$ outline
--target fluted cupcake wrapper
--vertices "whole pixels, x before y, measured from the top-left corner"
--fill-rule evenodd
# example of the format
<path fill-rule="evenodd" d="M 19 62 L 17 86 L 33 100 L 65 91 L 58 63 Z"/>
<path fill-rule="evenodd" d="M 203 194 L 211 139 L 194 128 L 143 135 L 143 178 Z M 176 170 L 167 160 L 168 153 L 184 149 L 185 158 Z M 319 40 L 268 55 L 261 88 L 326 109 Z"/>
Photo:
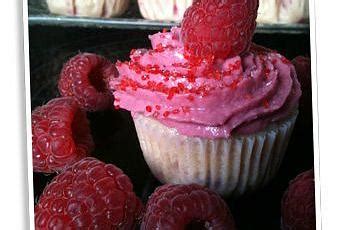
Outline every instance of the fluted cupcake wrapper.
<path fill-rule="evenodd" d="M 105 0 L 105 4 L 103 9 L 102 16 L 106 18 L 112 17 L 116 17 L 120 16 L 125 13 L 128 8 L 130 4 L 130 0 Z"/>
<path fill-rule="evenodd" d="M 73 16 L 74 15 L 78 16 L 95 17 L 103 17 L 108 18 L 122 15 L 127 9 L 131 0 L 57 0 L 59 1 L 53 0 L 47 0 L 47 4 L 49 9 L 51 13 Z"/>
<path fill-rule="evenodd" d="M 192 5 L 193 1 L 194 0 L 138 0 L 138 3 L 140 11 L 143 17 L 147 19 L 154 20 L 162 20 L 177 21 L 181 21 L 183 17 L 185 10 Z"/>
<path fill-rule="evenodd" d="M 296 23 L 305 20 L 309 18 L 309 5 L 308 0 L 304 0 L 286 1 L 286 2 L 274 0 L 260 0 L 259 3 L 258 13 L 257 20 L 258 23 Z"/>
<path fill-rule="evenodd" d="M 286 120 L 278 124 L 274 124 L 263 131 L 250 135 L 245 135 L 233 136 L 227 139 L 211 139 L 195 137 L 191 137 L 179 134 L 176 129 L 167 127 L 156 120 L 139 114 L 134 116 L 134 121 L 142 150 L 146 161 L 155 177 L 164 183 L 183 184 L 195 183 L 207 186 L 212 189 L 225 196 L 238 196 L 262 186 L 272 179 L 278 170 L 287 147 L 295 122 L 297 115 L 297 111 Z"/>

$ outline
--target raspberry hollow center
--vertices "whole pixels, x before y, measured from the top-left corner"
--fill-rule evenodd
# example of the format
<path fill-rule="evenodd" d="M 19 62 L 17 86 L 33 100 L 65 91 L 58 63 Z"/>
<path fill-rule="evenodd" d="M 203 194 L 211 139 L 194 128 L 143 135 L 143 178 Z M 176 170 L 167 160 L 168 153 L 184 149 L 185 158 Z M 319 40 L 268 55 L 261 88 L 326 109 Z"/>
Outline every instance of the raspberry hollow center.
<path fill-rule="evenodd" d="M 102 75 L 102 71 L 100 67 L 98 67 L 93 69 L 92 69 L 88 76 L 90 83 L 97 91 L 102 93 L 106 92 L 106 85 Z"/>

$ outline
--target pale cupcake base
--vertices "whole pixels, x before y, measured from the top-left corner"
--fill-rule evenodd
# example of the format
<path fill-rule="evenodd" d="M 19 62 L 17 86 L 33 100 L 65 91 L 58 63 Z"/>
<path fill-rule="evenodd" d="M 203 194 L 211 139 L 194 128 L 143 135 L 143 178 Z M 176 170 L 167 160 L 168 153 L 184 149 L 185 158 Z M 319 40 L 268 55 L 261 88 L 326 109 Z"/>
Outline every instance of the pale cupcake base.
<path fill-rule="evenodd" d="M 185 10 L 192 5 L 193 1 L 194 0 L 138 0 L 138 3 L 140 11 L 142 15 L 145 19 L 154 20 L 159 20 L 174 21 L 178 22 L 182 20 Z"/>
<path fill-rule="evenodd" d="M 180 135 L 176 129 L 167 127 L 156 120 L 139 114 L 134 116 L 134 121 L 142 150 L 146 161 L 155 177 L 164 183 L 183 184 L 195 183 L 207 186 L 212 189 L 225 196 L 238 196 L 263 186 L 271 179 L 273 178 L 279 168 L 287 147 L 295 122 L 297 115 L 297 111 L 286 120 L 278 124 L 272 125 L 265 130 L 252 135 L 233 136 L 227 139 L 209 139 Z"/>
<path fill-rule="evenodd" d="M 52 13 L 71 16 L 97 17 L 104 17 L 106 18 L 119 16 L 123 14 L 127 9 L 131 0 L 47 0 L 47 4 L 50 11 Z"/>
<path fill-rule="evenodd" d="M 256 21 L 259 23 L 296 23 L 305 20 L 309 19 L 309 5 L 308 0 L 296 0 L 292 1 L 286 6 L 284 6 L 283 0 L 260 0 L 259 3 L 258 15 Z"/>

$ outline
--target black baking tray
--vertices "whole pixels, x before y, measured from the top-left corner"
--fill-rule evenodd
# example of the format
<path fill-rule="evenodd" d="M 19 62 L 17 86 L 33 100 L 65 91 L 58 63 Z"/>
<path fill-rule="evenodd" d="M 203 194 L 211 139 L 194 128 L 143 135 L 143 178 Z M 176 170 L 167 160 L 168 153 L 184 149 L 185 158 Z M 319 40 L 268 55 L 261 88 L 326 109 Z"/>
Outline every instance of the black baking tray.
<path fill-rule="evenodd" d="M 74 55 L 80 52 L 93 52 L 104 56 L 112 60 L 127 60 L 130 49 L 150 46 L 147 35 L 157 31 L 128 29 L 93 28 L 48 26 L 37 25 L 29 28 L 31 94 L 32 110 L 36 107 L 59 95 L 57 89 L 57 83 L 60 70 L 64 62 Z M 276 177 L 265 187 L 252 194 L 242 197 L 237 200 L 226 200 L 230 207 L 236 221 L 239 230 L 258 229 L 280 229 L 280 203 L 283 193 L 288 186 L 289 181 L 298 174 L 313 167 L 313 138 L 311 118 L 307 124 L 305 117 L 299 116 L 291 141 L 281 167 Z M 91 123 L 91 127 L 96 146 L 93 156 L 108 163 L 113 163 L 122 169 L 131 178 L 137 195 L 145 202 L 149 196 L 160 183 L 151 174 L 144 160 L 139 145 L 133 122 L 129 113 L 123 110 L 119 111 L 110 110 L 105 112 L 87 113 Z M 254 42 L 277 50 L 290 59 L 298 55 L 309 55 L 309 33 L 302 33 L 298 34 L 255 34 Z M 34 173 L 34 195 L 36 201 L 46 185 L 54 176 Z"/>

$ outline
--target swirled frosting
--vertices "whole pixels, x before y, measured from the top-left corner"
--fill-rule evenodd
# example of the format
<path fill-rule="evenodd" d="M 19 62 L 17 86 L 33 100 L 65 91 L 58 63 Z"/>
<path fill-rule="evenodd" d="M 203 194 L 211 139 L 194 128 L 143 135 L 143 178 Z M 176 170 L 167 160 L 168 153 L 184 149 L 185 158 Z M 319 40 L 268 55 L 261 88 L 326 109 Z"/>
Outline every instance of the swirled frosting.
<path fill-rule="evenodd" d="M 262 130 L 270 124 L 286 118 L 297 109 L 301 91 L 294 67 L 288 60 L 278 53 L 254 46 L 247 53 L 223 60 L 212 57 L 186 57 L 180 38 L 180 28 L 172 28 L 170 32 L 165 31 L 149 36 L 153 49 L 143 49 L 131 50 L 130 61 L 116 63 L 120 77 L 110 80 L 110 87 L 114 92 L 115 102 L 115 108 L 122 108 L 131 111 L 132 115 L 141 114 L 153 117 L 166 125 L 177 129 L 179 134 L 209 138 L 226 138 L 234 134 L 250 134 Z"/>

